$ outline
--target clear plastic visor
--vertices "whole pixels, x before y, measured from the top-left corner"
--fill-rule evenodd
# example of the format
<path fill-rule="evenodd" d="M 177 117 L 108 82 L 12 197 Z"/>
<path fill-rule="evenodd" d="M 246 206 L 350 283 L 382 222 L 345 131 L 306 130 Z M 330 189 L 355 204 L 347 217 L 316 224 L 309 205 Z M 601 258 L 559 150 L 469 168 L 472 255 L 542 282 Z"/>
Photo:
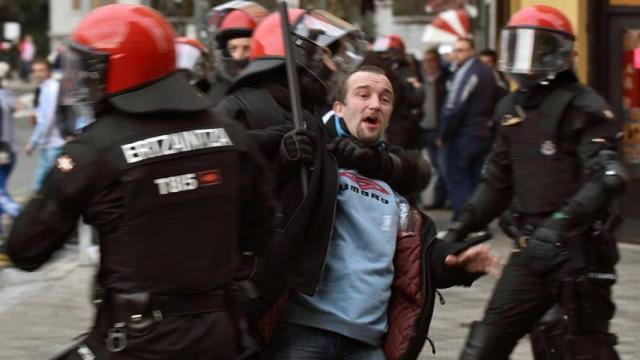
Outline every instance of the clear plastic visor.
<path fill-rule="evenodd" d="M 367 43 L 363 33 L 358 28 L 347 22 L 331 14 L 321 10 L 307 11 L 294 26 L 293 31 L 296 35 L 307 39 L 319 46 L 328 48 L 332 54 L 332 59 L 340 69 L 347 72 L 357 68 L 363 60 L 367 49 Z"/>
<path fill-rule="evenodd" d="M 176 68 L 181 69 L 185 69 L 190 71 L 194 71 L 198 62 L 202 56 L 201 51 L 197 48 L 188 44 L 180 43 L 175 43 L 176 53 Z"/>
<path fill-rule="evenodd" d="M 573 49 L 573 40 L 561 34 L 552 31 L 529 28 L 507 28 L 501 31 L 501 42 L 499 64 L 500 70 L 508 73 L 529 74 L 559 72 L 569 68 Z"/>
<path fill-rule="evenodd" d="M 94 51 L 88 48 L 74 43 L 69 43 L 67 52 L 65 51 L 62 59 L 63 63 L 64 74 L 61 83 L 61 100 L 63 105 L 89 105 L 94 104 L 102 100 L 106 95 L 106 75 L 109 55 L 105 53 Z"/>

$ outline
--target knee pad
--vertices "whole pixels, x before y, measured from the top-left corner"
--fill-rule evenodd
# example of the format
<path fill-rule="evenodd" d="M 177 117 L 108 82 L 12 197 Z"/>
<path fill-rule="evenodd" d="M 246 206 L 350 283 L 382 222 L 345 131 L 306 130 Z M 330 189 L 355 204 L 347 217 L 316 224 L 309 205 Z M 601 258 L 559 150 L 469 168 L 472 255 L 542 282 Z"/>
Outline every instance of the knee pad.
<path fill-rule="evenodd" d="M 481 322 L 473 322 L 464 348 L 460 357 L 461 360 L 508 360 L 510 353 L 515 345 L 515 343 L 505 342 L 501 335 L 501 329 L 493 326 L 486 325 Z"/>
<path fill-rule="evenodd" d="M 559 306 L 555 306 L 550 309 L 536 325 L 530 333 L 530 337 L 532 350 L 535 360 L 564 360 L 567 353 L 566 344 L 565 340 L 568 333 L 568 321 L 565 313 Z"/>
<path fill-rule="evenodd" d="M 617 338 L 614 334 L 608 333 L 599 333 L 597 334 L 593 334 L 573 336 L 569 336 L 566 338 L 567 354 L 565 358 L 568 360 L 619 360 L 618 355 L 613 346 L 617 343 Z"/>

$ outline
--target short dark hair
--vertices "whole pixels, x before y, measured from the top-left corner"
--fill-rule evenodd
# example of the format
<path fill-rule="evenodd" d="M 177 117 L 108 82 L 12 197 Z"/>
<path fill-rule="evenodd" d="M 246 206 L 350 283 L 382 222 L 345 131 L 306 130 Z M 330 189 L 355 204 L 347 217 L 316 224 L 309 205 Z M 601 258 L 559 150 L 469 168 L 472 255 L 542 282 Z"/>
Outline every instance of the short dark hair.
<path fill-rule="evenodd" d="M 496 59 L 497 61 L 497 53 L 495 50 L 491 49 L 484 49 L 480 54 L 480 56 L 488 56 L 493 58 L 495 62 Z"/>
<path fill-rule="evenodd" d="M 439 51 L 434 47 L 427 49 L 424 54 L 425 56 L 430 54 L 435 56 L 438 62 L 440 62 L 441 58 Z"/>
<path fill-rule="evenodd" d="M 471 49 L 475 50 L 475 46 L 474 42 L 471 38 L 465 37 L 461 37 L 456 40 L 459 41 L 465 42 L 469 45 Z"/>
<path fill-rule="evenodd" d="M 42 64 L 46 66 L 48 71 L 51 72 L 52 70 L 52 65 L 47 59 L 41 58 L 38 58 L 34 59 L 31 66 L 33 67 L 34 65 L 38 64 Z"/>
<path fill-rule="evenodd" d="M 336 93 L 335 100 L 339 101 L 343 103 L 345 102 L 346 96 L 348 91 L 347 86 L 348 81 L 352 75 L 358 72 L 367 72 L 382 75 L 387 77 L 386 72 L 381 68 L 377 66 L 369 65 L 364 65 L 351 72 L 341 80 L 338 86 L 338 89 Z"/>

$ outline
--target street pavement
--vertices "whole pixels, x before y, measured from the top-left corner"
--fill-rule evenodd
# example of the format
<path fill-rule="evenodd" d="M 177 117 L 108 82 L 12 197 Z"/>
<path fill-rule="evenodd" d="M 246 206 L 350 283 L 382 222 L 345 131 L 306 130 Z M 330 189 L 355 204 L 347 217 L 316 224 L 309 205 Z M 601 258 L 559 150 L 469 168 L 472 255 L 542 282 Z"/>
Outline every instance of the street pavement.
<path fill-rule="evenodd" d="M 64 348 L 73 341 L 74 337 L 88 330 L 92 320 L 93 311 L 90 296 L 91 283 L 95 272 L 95 266 L 86 266 L 75 245 L 68 245 L 40 270 L 32 273 L 26 273 L 12 268 L 0 269 L 0 360 L 46 359 Z M 436 354 L 432 354 L 428 343 L 420 356 L 420 360 L 435 359 L 443 360 L 457 359 L 466 338 L 471 321 L 479 320 L 497 279 L 486 276 L 476 281 L 471 288 L 455 288 L 442 290 L 446 305 L 437 303 L 429 335 L 435 344 Z M 612 325 L 619 338 L 618 350 L 623 360 L 633 360 L 639 358 L 640 348 L 640 312 L 636 311 L 640 303 L 640 266 L 640 246 L 621 244 L 621 261 L 618 267 L 619 281 L 614 290 L 614 297 L 618 307 L 616 316 Z M 11 194 L 18 199 L 26 199 L 29 195 L 32 176 L 36 158 L 20 154 L 8 186 Z M 510 252 L 510 243 L 493 225 L 491 229 L 496 238 L 489 243 L 506 260 Z M 512 360 L 532 360 L 529 342 L 525 337 L 520 343 L 512 356 Z M 25 143 L 31 131 L 26 119 L 20 117 L 16 122 L 17 136 L 21 145 Z M 445 229 L 451 214 L 446 211 L 431 211 L 430 215 L 435 219 L 439 229 Z M 19 95 L 27 95 L 32 89 L 31 85 L 17 83 L 14 88 Z"/>

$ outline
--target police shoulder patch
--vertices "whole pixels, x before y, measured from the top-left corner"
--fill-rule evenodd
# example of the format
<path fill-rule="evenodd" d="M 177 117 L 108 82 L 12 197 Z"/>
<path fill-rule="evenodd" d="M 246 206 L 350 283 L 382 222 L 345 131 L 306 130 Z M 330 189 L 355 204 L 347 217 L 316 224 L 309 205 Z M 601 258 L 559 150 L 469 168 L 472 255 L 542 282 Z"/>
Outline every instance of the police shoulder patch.
<path fill-rule="evenodd" d="M 64 173 L 71 172 L 74 168 L 75 167 L 75 163 L 73 160 L 70 156 L 65 154 L 60 156 L 56 159 L 56 165 L 57 169 Z"/>

